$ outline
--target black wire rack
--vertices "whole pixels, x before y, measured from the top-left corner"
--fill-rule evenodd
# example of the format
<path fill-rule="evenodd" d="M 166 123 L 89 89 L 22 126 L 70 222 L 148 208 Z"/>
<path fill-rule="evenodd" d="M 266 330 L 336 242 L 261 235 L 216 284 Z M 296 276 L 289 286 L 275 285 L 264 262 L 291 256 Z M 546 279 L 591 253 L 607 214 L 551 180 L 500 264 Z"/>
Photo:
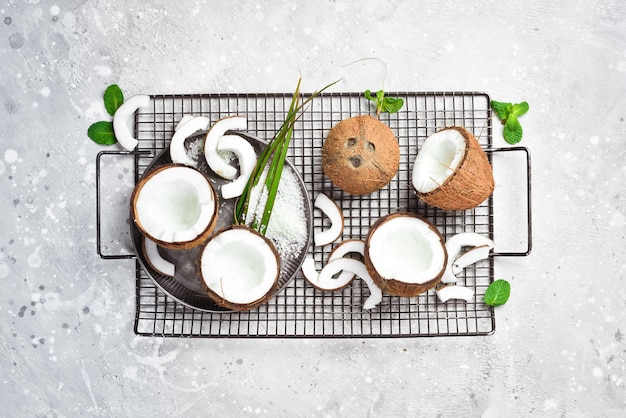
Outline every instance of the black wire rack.
<path fill-rule="evenodd" d="M 334 187 L 321 171 L 321 148 L 328 131 L 343 118 L 373 113 L 371 105 L 360 93 L 326 93 L 314 99 L 295 127 L 289 157 L 302 176 L 311 199 L 323 191 L 341 206 L 345 219 L 343 239 L 364 239 L 372 223 L 381 216 L 395 211 L 411 211 L 426 217 L 437 226 L 446 239 L 460 232 L 474 232 L 494 238 L 494 207 L 493 196 L 475 209 L 455 212 L 445 212 L 421 202 L 410 189 L 411 168 L 419 147 L 426 137 L 447 126 L 463 126 L 473 132 L 491 159 L 496 151 L 522 151 L 527 159 L 527 247 L 524 251 L 492 253 L 490 257 L 468 267 L 458 275 L 458 284 L 472 288 L 476 297 L 469 302 L 452 300 L 442 304 L 432 290 L 411 299 L 385 295 L 381 304 L 371 311 L 361 310 L 362 303 L 370 293 L 362 280 L 355 280 L 347 288 L 331 293 L 316 290 L 299 274 L 266 304 L 249 312 L 207 312 L 179 302 L 159 288 L 147 272 L 136 262 L 136 306 L 135 331 L 137 335 L 191 337 L 361 337 L 475 336 L 492 334 L 495 330 L 494 309 L 483 302 L 485 290 L 494 281 L 494 259 L 498 256 L 526 256 L 531 250 L 530 154 L 525 147 L 492 149 L 492 127 L 489 95 L 479 92 L 391 92 L 386 94 L 405 99 L 404 108 L 395 114 L 381 114 L 380 119 L 394 131 L 400 144 L 401 158 L 398 173 L 387 187 L 366 196 L 352 196 Z M 246 116 L 248 123 L 248 132 L 269 141 L 284 121 L 292 94 L 270 94 L 152 95 L 149 109 L 140 109 L 135 118 L 135 130 L 139 144 L 135 152 L 126 153 L 135 160 L 135 183 L 157 155 L 168 146 L 176 125 L 184 115 L 207 116 L 213 121 L 232 115 Z M 325 263 L 332 247 L 310 247 L 318 269 Z M 100 190 L 98 186 L 98 252 L 102 258 L 133 258 L 134 254 L 104 255 L 100 247 Z M 313 216 L 313 230 L 324 229 L 329 225 L 323 214 L 315 210 Z M 101 157 L 115 152 L 103 152 L 98 155 L 97 168 L 98 185 Z"/>

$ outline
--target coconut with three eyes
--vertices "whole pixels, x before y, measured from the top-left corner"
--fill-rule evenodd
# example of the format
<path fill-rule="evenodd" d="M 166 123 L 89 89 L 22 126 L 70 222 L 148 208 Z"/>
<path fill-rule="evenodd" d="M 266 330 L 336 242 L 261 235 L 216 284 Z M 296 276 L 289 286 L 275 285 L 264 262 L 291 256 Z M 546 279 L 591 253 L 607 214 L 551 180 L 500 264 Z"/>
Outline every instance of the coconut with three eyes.
<path fill-rule="evenodd" d="M 379 120 L 369 115 L 361 115 L 342 120 L 330 130 L 322 147 L 322 167 L 324 172 L 335 186 L 353 195 L 362 195 L 371 193 L 385 187 L 397 173 L 399 166 L 400 152 L 397 139 L 389 127 Z"/>

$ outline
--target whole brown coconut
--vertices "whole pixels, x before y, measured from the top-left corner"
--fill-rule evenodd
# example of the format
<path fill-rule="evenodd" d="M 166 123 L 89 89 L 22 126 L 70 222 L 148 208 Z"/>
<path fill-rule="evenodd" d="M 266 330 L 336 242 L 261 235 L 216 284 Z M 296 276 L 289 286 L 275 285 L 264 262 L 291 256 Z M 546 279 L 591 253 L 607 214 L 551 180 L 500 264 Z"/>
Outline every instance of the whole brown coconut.
<path fill-rule="evenodd" d="M 399 166 L 400 152 L 397 139 L 389 127 L 379 120 L 368 115 L 352 117 L 341 121 L 331 129 L 324 143 L 322 150 L 322 167 L 324 172 L 335 186 L 351 194 L 360 195 L 371 193 L 382 188 L 388 184 L 396 174 Z"/>
<path fill-rule="evenodd" d="M 442 130 L 428 137 L 418 153 L 413 169 L 412 184 L 417 195 L 422 201 L 444 210 L 464 210 L 476 207 L 486 200 L 492 193 L 494 189 L 494 180 L 492 168 L 487 156 L 472 133 L 462 127 L 450 127 Z"/>

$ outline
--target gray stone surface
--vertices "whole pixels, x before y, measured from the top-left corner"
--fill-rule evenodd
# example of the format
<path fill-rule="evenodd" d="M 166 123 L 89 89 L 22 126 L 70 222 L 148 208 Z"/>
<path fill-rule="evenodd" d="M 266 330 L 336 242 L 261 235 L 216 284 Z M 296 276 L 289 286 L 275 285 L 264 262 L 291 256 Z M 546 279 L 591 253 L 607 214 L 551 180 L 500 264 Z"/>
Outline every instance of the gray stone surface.
<path fill-rule="evenodd" d="M 204 0 L 87 2 L 75 0 L 11 0 L 0 4 L 0 303 L 0 403 L 3 416 L 193 416 L 378 417 L 413 416 L 557 417 L 622 416 L 626 415 L 626 310 L 625 269 L 626 3 L 619 0 L 496 2 L 425 1 L 209 2 Z M 128 93 L 290 92 L 301 71 L 304 90 L 311 91 L 342 75 L 338 90 L 359 91 L 380 85 L 383 69 L 377 62 L 341 67 L 364 57 L 378 57 L 388 64 L 385 88 L 390 91 L 485 90 L 496 100 L 530 102 L 531 111 L 523 117 L 524 139 L 533 156 L 533 252 L 529 257 L 496 259 L 496 276 L 512 282 L 512 299 L 496 311 L 497 331 L 489 337 L 390 339 L 275 340 L 146 338 L 134 336 L 134 262 L 101 260 L 96 253 L 95 156 L 102 149 L 86 136 L 88 125 L 107 116 L 100 97 L 108 84 L 117 83 Z M 494 145 L 506 146 L 495 125 Z M 505 182 L 521 174 L 514 170 L 502 175 Z M 119 191 L 131 185 L 120 176 Z M 518 214 L 511 213 L 509 222 L 515 226 Z"/>

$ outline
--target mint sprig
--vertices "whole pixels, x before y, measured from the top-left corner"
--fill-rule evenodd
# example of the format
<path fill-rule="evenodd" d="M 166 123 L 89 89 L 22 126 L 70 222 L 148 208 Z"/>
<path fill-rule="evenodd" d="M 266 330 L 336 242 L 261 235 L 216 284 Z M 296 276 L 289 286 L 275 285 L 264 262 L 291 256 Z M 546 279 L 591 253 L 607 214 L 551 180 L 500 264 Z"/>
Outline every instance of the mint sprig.
<path fill-rule="evenodd" d="M 404 103 L 403 99 L 399 98 L 389 97 L 385 96 L 384 90 L 379 90 L 375 93 L 374 97 L 369 89 L 364 92 L 365 99 L 366 98 L 374 103 L 376 107 L 376 113 L 378 117 L 382 111 L 391 114 L 398 112 L 402 107 Z"/>
<path fill-rule="evenodd" d="M 500 279 L 493 282 L 487 289 L 484 296 L 484 300 L 486 305 L 493 306 L 497 306 L 502 305 L 506 303 L 510 295 L 510 286 L 509 282 L 503 279 Z"/>
<path fill-rule="evenodd" d="M 124 96 L 121 90 L 118 85 L 114 84 L 109 86 L 108 86 L 104 93 L 103 98 L 105 107 L 109 115 L 113 116 L 119 107 L 123 104 L 124 100 Z"/>
<path fill-rule="evenodd" d="M 501 121 L 504 126 L 503 133 L 504 139 L 510 144 L 516 144 L 521 141 L 523 134 L 523 130 L 518 118 L 524 114 L 529 110 L 529 106 L 527 102 L 523 102 L 514 104 L 507 102 L 500 102 L 493 100 L 491 102 L 491 107 Z"/>
<path fill-rule="evenodd" d="M 114 132 L 113 127 L 113 123 L 109 121 L 100 121 L 91 125 L 88 129 L 88 135 L 92 140 L 98 144 L 103 145 L 114 145 L 117 141 Z"/>
<path fill-rule="evenodd" d="M 110 121 L 100 121 L 92 124 L 88 129 L 88 137 L 97 144 L 104 145 L 112 145 L 117 143 L 113 127 L 113 123 Z M 124 96 L 118 85 L 115 84 L 108 86 L 103 95 L 104 106 L 109 115 L 114 116 L 115 113 L 124 102 Z"/>

